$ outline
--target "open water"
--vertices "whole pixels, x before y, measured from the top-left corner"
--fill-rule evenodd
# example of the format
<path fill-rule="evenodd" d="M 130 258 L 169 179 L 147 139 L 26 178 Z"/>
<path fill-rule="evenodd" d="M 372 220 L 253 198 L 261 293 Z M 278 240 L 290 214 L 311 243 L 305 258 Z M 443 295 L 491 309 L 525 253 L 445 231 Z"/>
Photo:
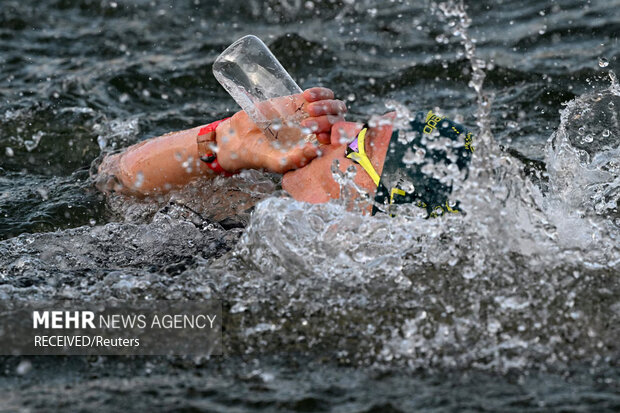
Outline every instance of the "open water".
<path fill-rule="evenodd" d="M 171 357 L 0 357 L 1 410 L 8 411 L 99 411 L 120 410 L 246 412 L 255 411 L 404 412 L 519 411 L 598 412 L 620 410 L 620 212 L 620 88 L 614 74 L 619 68 L 620 0 L 498 1 L 443 2 L 394 0 L 328 1 L 84 0 L 0 1 L 0 290 L 0 300 L 68 299 L 221 299 L 224 307 L 224 356 L 195 359 Z M 279 176 L 254 172 L 194 185 L 159 199 L 104 198 L 94 187 L 94 172 L 103 154 L 169 131 L 193 127 L 234 113 L 238 109 L 210 73 L 213 60 L 228 44 L 249 32 L 263 38 L 302 87 L 328 86 L 349 105 L 349 120 L 363 120 L 396 108 L 403 122 L 414 111 L 435 109 L 476 131 L 470 176 L 453 189 L 465 213 L 426 220 L 407 210 L 395 217 L 363 217 L 344 201 L 312 206 L 294 201 L 280 190 Z M 431 173 L 450 175 L 437 164 Z M 345 185 L 350 176 L 337 176 Z"/>

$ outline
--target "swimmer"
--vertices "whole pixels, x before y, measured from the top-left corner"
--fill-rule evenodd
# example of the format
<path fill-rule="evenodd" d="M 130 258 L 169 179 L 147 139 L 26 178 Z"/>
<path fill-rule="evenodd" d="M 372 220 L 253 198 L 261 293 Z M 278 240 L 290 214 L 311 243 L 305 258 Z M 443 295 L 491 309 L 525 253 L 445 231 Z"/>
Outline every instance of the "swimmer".
<path fill-rule="evenodd" d="M 410 124 L 414 136 L 408 140 L 398 138 L 398 131 L 393 131 L 392 122 L 396 113 L 385 114 L 373 127 L 343 120 L 346 109 L 344 102 L 335 99 L 331 89 L 315 87 L 293 97 L 308 116 L 301 124 L 315 133 L 319 145 L 308 143 L 285 149 L 274 146 L 242 110 L 230 118 L 184 131 L 174 132 L 133 145 L 121 153 L 106 156 L 99 168 L 98 187 L 105 192 L 113 191 L 140 196 L 162 193 L 198 178 L 208 179 L 220 175 L 229 176 L 244 169 L 259 169 L 283 174 L 282 187 L 295 199 L 311 203 L 325 203 L 340 196 L 340 187 L 332 175 L 331 166 L 337 159 L 341 172 L 352 166 L 357 170 L 354 181 L 359 187 L 374 195 L 376 204 L 372 212 L 383 211 L 382 205 L 413 203 L 427 210 L 430 216 L 458 212 L 458 206 L 447 201 L 451 186 L 423 173 L 424 162 L 404 164 L 403 157 L 407 150 L 415 149 L 419 155 L 426 140 L 435 137 L 446 137 L 457 143 L 449 157 L 446 150 L 422 150 L 422 158 L 456 164 L 459 170 L 466 170 L 473 148 L 471 134 L 463 127 L 431 112 L 418 114 Z"/>

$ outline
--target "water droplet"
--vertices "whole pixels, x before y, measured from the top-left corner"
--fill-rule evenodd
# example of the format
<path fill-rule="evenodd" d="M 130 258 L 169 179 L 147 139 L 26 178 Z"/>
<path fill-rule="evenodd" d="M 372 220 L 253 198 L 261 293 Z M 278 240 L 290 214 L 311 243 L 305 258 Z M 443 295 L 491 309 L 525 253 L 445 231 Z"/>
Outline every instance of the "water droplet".
<path fill-rule="evenodd" d="M 47 200 L 49 198 L 48 195 L 48 191 L 44 188 L 41 187 L 37 188 L 37 191 L 42 198 L 43 200 Z"/>
<path fill-rule="evenodd" d="M 492 320 L 489 321 L 487 325 L 487 331 L 492 334 L 494 334 L 501 330 L 502 326 L 500 322 L 497 320 L 492 319 Z"/>
<path fill-rule="evenodd" d="M 247 308 L 247 306 L 242 302 L 238 302 L 231 308 L 230 312 L 233 314 L 244 312 Z"/>
<path fill-rule="evenodd" d="M 426 152 L 423 148 L 417 148 L 415 152 L 410 148 L 407 149 L 401 161 L 406 165 L 416 164 L 420 164 L 424 162 L 424 159 Z"/>
<path fill-rule="evenodd" d="M 474 279 L 477 275 L 477 273 L 473 271 L 468 269 L 469 270 L 465 270 L 462 274 L 463 278 L 467 279 L 468 280 Z"/>
<path fill-rule="evenodd" d="M 600 59 L 599 57 L 599 66 L 602 68 L 604 68 L 608 66 L 609 65 L 609 61 L 605 58 L 601 57 Z"/>
<path fill-rule="evenodd" d="M 24 145 L 28 152 L 30 152 L 36 148 L 39 145 L 40 141 L 44 134 L 41 130 L 32 136 L 32 139 L 24 141 Z"/>
<path fill-rule="evenodd" d="M 89 221 L 89 223 L 91 226 L 95 226 L 96 224 L 96 220 L 93 218 L 92 217 Z"/>
<path fill-rule="evenodd" d="M 139 189 L 142 185 L 144 181 L 144 176 L 143 172 L 139 171 L 136 175 L 136 178 L 134 182 L 134 186 Z"/>
<path fill-rule="evenodd" d="M 444 44 L 448 44 L 449 42 L 449 41 L 448 37 L 444 34 L 440 34 L 434 38 L 437 43 Z"/>
<path fill-rule="evenodd" d="M 346 176 L 348 179 L 353 180 L 357 172 L 357 170 L 355 166 L 354 165 L 350 165 L 346 170 Z"/>
<path fill-rule="evenodd" d="M 603 131 L 603 134 L 602 132 L 603 137 L 609 137 L 611 133 L 608 129 L 607 129 Z"/>
<path fill-rule="evenodd" d="M 22 360 L 18 365 L 16 369 L 16 373 L 21 376 L 25 375 L 26 374 L 32 370 L 32 366 L 31 362 L 27 360 Z"/>
<path fill-rule="evenodd" d="M 407 148 L 407 149 L 403 157 L 402 158 L 402 162 L 406 165 L 414 163 L 415 159 L 415 155 L 411 149 L 412 148 Z"/>
<path fill-rule="evenodd" d="M 356 100 L 356 95 L 352 93 L 348 95 L 347 98 L 348 101 L 352 102 Z"/>
<path fill-rule="evenodd" d="M 270 126 L 271 129 L 275 131 L 277 131 L 281 129 L 283 125 L 281 120 L 279 119 L 277 119 L 273 121 L 273 122 Z"/>
<path fill-rule="evenodd" d="M 100 148 L 100 149 L 104 150 L 107 145 L 107 141 L 105 137 L 101 135 L 100 134 L 97 138 L 97 141 Z"/>
<path fill-rule="evenodd" d="M 8 147 L 7 148 L 6 146 L 5 151 L 6 156 L 10 157 L 14 156 L 14 152 L 12 148 Z"/>

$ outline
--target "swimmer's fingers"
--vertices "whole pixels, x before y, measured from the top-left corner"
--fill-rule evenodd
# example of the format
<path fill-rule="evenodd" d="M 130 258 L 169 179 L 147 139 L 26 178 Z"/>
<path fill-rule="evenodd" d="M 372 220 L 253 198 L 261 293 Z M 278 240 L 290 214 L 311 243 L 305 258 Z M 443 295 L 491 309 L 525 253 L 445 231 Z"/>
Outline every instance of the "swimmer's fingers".
<path fill-rule="evenodd" d="M 320 134 L 316 134 L 317 141 L 322 144 L 330 144 L 331 140 L 330 135 L 330 133 L 318 133 Z"/>
<path fill-rule="evenodd" d="M 320 87 L 314 87 L 304 91 L 302 94 L 303 98 L 308 102 L 314 102 L 327 99 L 334 99 L 334 92 L 328 88 Z"/>
<path fill-rule="evenodd" d="M 312 117 L 316 117 L 324 115 L 341 115 L 345 114 L 347 110 L 346 106 L 344 102 L 340 100 L 323 100 L 319 101 L 310 103 L 306 106 L 305 111 Z"/>
<path fill-rule="evenodd" d="M 344 117 L 341 115 L 323 115 L 321 116 L 308 118 L 301 122 L 301 126 L 310 129 L 314 134 L 326 133 L 330 132 L 333 125 L 339 122 L 344 121 Z"/>
<path fill-rule="evenodd" d="M 284 152 L 278 149 L 272 147 L 265 157 L 264 167 L 271 172 L 284 173 L 290 170 L 299 168 L 304 166 L 317 156 L 319 150 L 315 145 L 308 143 L 301 147 L 296 147 L 288 151 Z"/>

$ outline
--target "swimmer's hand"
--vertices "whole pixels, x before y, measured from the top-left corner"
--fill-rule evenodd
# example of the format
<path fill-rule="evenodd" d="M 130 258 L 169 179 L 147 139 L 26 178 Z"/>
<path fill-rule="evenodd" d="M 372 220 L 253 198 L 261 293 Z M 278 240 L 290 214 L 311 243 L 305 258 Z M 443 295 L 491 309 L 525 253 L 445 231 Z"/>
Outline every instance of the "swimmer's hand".
<path fill-rule="evenodd" d="M 319 149 L 314 143 L 302 143 L 285 149 L 276 145 L 264 135 L 263 131 L 257 127 L 244 111 L 239 111 L 232 118 L 220 124 L 216 129 L 217 155 L 219 164 L 227 171 L 234 172 L 243 169 L 264 169 L 272 172 L 283 173 L 304 166 L 317 156 Z M 335 100 L 333 92 L 328 88 L 315 87 L 293 96 L 295 105 L 309 115 L 301 124 L 315 133 L 320 143 L 329 143 L 331 128 L 333 124 L 342 120 L 347 107 L 341 100 Z"/>

